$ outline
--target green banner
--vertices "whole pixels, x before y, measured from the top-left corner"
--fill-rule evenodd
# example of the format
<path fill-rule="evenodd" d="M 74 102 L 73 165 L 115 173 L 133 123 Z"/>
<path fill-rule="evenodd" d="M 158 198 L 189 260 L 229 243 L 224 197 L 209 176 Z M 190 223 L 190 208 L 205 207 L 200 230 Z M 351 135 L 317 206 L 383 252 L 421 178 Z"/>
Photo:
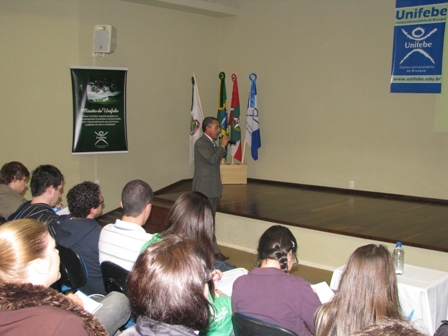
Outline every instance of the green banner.
<path fill-rule="evenodd" d="M 127 68 L 77 67 L 70 67 L 71 73 L 73 100 L 73 133 L 72 154 L 124 153 L 128 153 L 126 118 L 126 86 Z"/>

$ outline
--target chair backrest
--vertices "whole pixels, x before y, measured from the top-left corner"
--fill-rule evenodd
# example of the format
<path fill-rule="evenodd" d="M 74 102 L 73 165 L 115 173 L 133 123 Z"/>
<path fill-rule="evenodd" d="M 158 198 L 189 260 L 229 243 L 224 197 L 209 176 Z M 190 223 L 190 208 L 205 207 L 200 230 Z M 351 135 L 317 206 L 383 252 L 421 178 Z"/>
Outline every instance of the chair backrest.
<path fill-rule="evenodd" d="M 61 278 L 60 280 L 62 284 L 69 287 L 74 292 L 79 288 L 84 286 L 87 281 L 87 273 L 86 268 L 83 261 L 72 249 L 64 247 L 64 246 L 57 244 L 56 247 L 59 251 L 60 261 L 60 266 Z"/>
<path fill-rule="evenodd" d="M 110 293 L 112 291 L 117 291 L 126 294 L 126 282 L 129 271 L 114 263 L 110 261 L 105 261 L 101 263 L 101 269 L 104 283 L 105 287 L 106 293 Z"/>
<path fill-rule="evenodd" d="M 235 313 L 232 315 L 232 319 L 235 336 L 263 336 L 267 335 L 272 336 L 297 336 L 297 334 L 292 331 L 288 329 L 275 324 L 258 319 L 245 314 L 239 313 Z"/>

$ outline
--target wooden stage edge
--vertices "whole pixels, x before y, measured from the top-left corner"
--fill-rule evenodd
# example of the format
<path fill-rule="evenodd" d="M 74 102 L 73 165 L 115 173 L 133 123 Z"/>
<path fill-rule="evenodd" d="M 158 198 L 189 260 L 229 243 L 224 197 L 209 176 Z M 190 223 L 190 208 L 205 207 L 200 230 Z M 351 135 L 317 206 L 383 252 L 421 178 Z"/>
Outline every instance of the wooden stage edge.
<path fill-rule="evenodd" d="M 405 245 L 448 253 L 448 226 L 446 222 L 448 218 L 448 200 L 345 189 L 254 179 L 249 178 L 246 185 L 223 185 L 223 195 L 219 202 L 217 211 L 226 214 L 336 234 L 391 243 L 401 241 Z M 185 179 L 172 184 L 155 192 L 155 196 L 152 213 L 144 229 L 151 233 L 163 231 L 170 207 L 181 194 L 191 190 L 192 179 Z M 120 209 L 116 209 L 97 218 L 100 225 L 111 223 L 113 218 L 121 215 Z"/>

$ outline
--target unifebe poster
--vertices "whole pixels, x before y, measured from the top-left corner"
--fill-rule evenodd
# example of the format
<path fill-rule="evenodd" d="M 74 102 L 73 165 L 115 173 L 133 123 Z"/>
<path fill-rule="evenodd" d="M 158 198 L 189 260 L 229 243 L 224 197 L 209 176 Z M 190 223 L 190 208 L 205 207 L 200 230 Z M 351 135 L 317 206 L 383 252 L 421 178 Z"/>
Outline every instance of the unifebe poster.
<path fill-rule="evenodd" d="M 127 68 L 77 67 L 70 67 L 71 73 L 73 100 L 73 131 L 72 154 L 125 153 L 128 152 L 126 120 L 126 86 Z"/>
<path fill-rule="evenodd" d="M 447 13 L 446 0 L 396 0 L 394 36 L 391 84 L 391 92 L 422 93 L 441 93 L 443 50 L 446 17 Z"/>

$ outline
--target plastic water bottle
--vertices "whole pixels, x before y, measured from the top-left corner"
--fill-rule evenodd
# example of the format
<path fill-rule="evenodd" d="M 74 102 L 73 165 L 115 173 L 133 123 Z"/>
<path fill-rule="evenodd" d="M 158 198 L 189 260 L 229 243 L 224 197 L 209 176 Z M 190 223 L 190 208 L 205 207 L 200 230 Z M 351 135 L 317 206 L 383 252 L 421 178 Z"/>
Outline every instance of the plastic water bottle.
<path fill-rule="evenodd" d="M 404 250 L 401 242 L 397 242 L 395 248 L 393 252 L 393 259 L 395 271 L 396 274 L 399 275 L 403 274 L 404 268 Z"/>

